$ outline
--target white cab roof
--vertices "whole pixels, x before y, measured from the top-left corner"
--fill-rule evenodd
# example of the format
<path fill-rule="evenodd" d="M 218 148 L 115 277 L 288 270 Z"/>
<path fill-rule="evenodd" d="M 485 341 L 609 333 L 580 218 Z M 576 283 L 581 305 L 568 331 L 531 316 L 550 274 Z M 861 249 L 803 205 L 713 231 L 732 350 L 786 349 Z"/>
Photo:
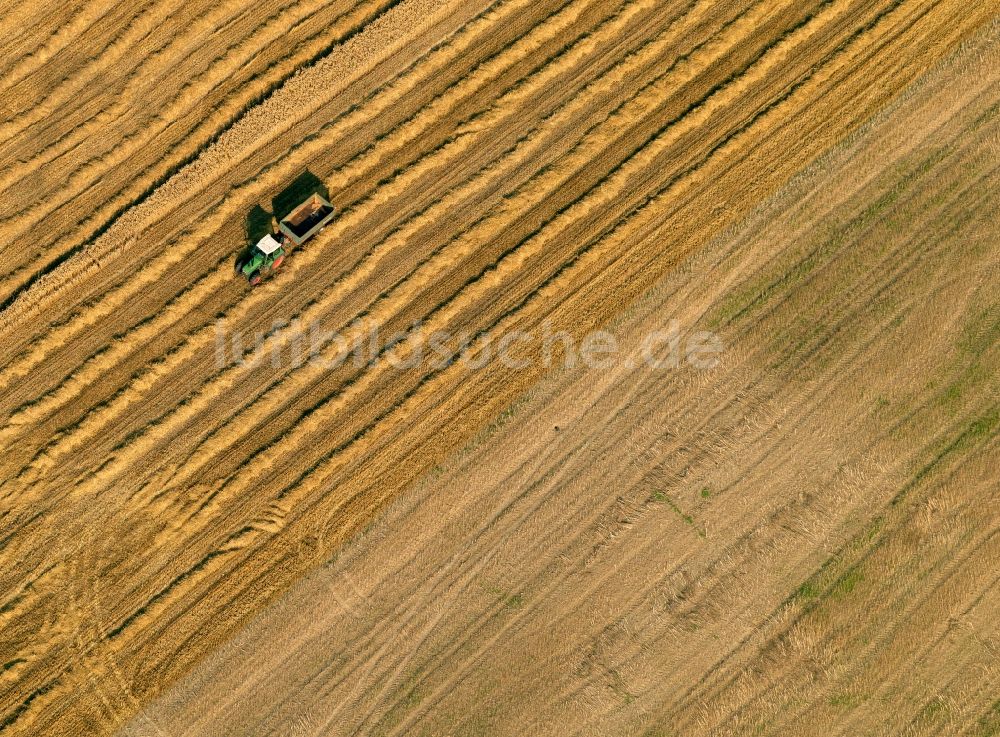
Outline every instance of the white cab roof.
<path fill-rule="evenodd" d="M 280 248 L 280 244 L 272 235 L 268 234 L 259 241 L 256 245 L 257 248 L 266 255 L 268 255 Z"/>

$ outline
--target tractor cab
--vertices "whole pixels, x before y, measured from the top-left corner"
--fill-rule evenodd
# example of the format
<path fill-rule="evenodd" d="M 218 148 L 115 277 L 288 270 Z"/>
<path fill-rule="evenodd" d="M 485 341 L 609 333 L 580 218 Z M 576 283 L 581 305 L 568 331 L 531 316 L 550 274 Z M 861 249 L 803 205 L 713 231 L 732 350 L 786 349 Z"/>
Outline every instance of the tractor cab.
<path fill-rule="evenodd" d="M 251 249 L 248 259 L 241 265 L 240 270 L 252 286 L 259 283 L 265 274 L 275 270 L 283 263 L 285 252 L 281 242 L 272 235 L 268 234 L 259 240 Z"/>

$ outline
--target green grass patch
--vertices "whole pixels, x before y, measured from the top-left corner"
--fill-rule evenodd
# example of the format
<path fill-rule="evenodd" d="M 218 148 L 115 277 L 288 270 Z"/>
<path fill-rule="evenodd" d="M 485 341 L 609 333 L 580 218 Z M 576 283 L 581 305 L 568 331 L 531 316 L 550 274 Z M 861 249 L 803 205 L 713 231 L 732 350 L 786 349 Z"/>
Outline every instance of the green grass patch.
<path fill-rule="evenodd" d="M 835 598 L 839 598 L 847 595 L 853 592 L 856 587 L 863 579 L 863 575 L 858 568 L 852 567 L 845 572 L 837 581 L 831 591 L 831 596 Z"/>
<path fill-rule="evenodd" d="M 947 715 L 949 708 L 947 702 L 940 697 L 934 697 L 921 709 L 920 716 L 921 720 L 927 722 L 934 722 Z"/>
<path fill-rule="evenodd" d="M 855 708 L 865 701 L 865 698 L 857 694 L 842 692 L 831 696 L 828 703 L 835 708 L 847 709 L 851 709 Z"/>
<path fill-rule="evenodd" d="M 967 433 L 973 438 L 981 438 L 992 434 L 1000 422 L 1000 413 L 995 409 L 986 415 L 972 422 Z"/>
<path fill-rule="evenodd" d="M 840 551 L 826 559 L 816 571 L 793 592 L 789 599 L 805 604 L 820 600 L 828 590 L 832 596 L 838 593 L 842 595 L 850 593 L 864 577 L 855 566 L 844 568 L 846 561 L 859 555 L 876 541 L 884 525 L 884 518 L 880 516 L 875 518 Z M 838 574 L 838 570 L 845 571 Z"/>
<path fill-rule="evenodd" d="M 660 490 L 654 490 L 650 496 L 650 501 L 657 502 L 665 502 L 676 515 L 686 524 L 694 529 L 701 538 L 706 536 L 705 531 L 697 524 L 695 519 L 690 515 L 684 512 L 680 508 L 666 493 Z"/>
<path fill-rule="evenodd" d="M 629 705 L 635 701 L 636 696 L 627 689 L 624 680 L 616 669 L 611 671 L 613 680 L 609 685 L 612 690 L 615 694 L 625 705 Z"/>
<path fill-rule="evenodd" d="M 407 677 L 401 687 L 401 698 L 394 710 L 394 719 L 397 720 L 401 718 L 403 712 L 417 707 L 427 694 L 424 686 L 421 682 L 423 667 L 419 667 Z"/>
<path fill-rule="evenodd" d="M 808 580 L 799 586 L 794 595 L 797 600 L 804 602 L 810 602 L 817 599 L 820 595 L 820 591 L 814 581 Z"/>
<path fill-rule="evenodd" d="M 993 434 L 1000 423 L 1000 412 L 997 407 L 993 407 L 971 423 L 957 436 L 917 471 L 913 477 L 897 494 L 891 502 L 894 506 L 899 504 L 908 496 L 912 489 L 918 486 L 946 461 L 955 452 L 965 449 L 983 438 Z"/>
<path fill-rule="evenodd" d="M 668 729 L 658 726 L 653 726 L 643 733 L 642 737 L 675 737 L 675 733 L 667 730 Z"/>
<path fill-rule="evenodd" d="M 988 712 L 981 717 L 977 724 L 975 735 L 978 737 L 996 737 L 1000 736 L 1000 699 L 992 705 Z"/>
<path fill-rule="evenodd" d="M 898 165 L 878 183 L 870 186 L 863 194 L 867 203 L 863 208 L 829 218 L 817 227 L 817 237 L 791 250 L 777 263 L 769 265 L 734 290 L 708 318 L 709 328 L 714 330 L 752 315 L 777 296 L 799 284 L 849 244 L 857 244 L 871 228 L 882 227 L 896 231 L 908 221 L 896 213 L 898 203 L 919 179 L 928 175 L 936 165 L 943 161 L 948 152 L 945 148 L 935 150 L 919 161 L 907 160 Z M 888 240 L 879 238 L 869 238 L 864 250 L 865 256 L 884 253 Z M 837 291 L 833 289 L 826 289 L 817 293 L 817 299 L 828 302 Z M 841 254 L 847 259 L 851 254 Z M 863 260 L 858 265 L 863 268 Z"/>
<path fill-rule="evenodd" d="M 690 515 L 683 512 L 673 500 L 668 497 L 666 500 L 671 509 L 687 524 L 693 526 L 695 522 L 694 518 Z"/>

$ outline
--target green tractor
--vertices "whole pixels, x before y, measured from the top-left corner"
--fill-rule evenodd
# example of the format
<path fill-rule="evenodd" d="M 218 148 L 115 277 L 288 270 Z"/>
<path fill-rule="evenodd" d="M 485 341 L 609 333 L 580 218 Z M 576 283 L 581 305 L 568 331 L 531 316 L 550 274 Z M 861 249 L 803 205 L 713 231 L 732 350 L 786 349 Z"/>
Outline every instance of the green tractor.
<path fill-rule="evenodd" d="M 250 250 L 247 258 L 238 265 L 238 271 L 244 275 L 252 286 L 258 285 L 265 275 L 278 269 L 284 261 L 286 251 L 283 247 L 283 238 L 279 240 L 269 233 L 258 241 Z"/>

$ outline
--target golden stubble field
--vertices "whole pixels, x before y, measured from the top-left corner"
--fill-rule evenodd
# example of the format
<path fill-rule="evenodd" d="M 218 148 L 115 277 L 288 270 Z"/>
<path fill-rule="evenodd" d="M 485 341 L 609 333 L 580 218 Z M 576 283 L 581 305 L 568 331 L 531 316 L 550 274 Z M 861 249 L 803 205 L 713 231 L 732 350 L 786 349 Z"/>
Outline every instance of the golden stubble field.
<path fill-rule="evenodd" d="M 440 468 L 405 491 L 383 517 L 331 562 L 312 573 L 131 723 L 123 735 L 337 734 L 995 735 L 1000 727 L 998 540 L 997 487 L 1000 369 L 1000 228 L 997 224 L 1000 48 L 997 34 L 944 64 L 745 220 L 689 258 L 611 325 L 629 353 L 610 370 L 568 369 L 542 382 Z M 664 317 L 718 330 L 726 348 L 716 369 L 655 372 L 638 360 L 643 336 L 663 327 Z"/>
<path fill-rule="evenodd" d="M 0 732 L 12 734 L 140 734 L 503 733 L 939 733 L 992 727 L 986 710 L 996 693 L 994 612 L 996 401 L 996 39 L 991 6 L 954 2 L 461 2 L 406 0 L 389 3 L 250 5 L 192 3 L 11 5 L 2 16 L 0 282 Z M 717 330 L 728 342 L 723 365 L 706 374 L 553 376 L 540 368 L 397 367 L 217 361 L 216 326 L 247 335 L 268 331 L 259 353 L 290 347 L 294 320 L 351 335 L 359 318 L 405 336 L 413 324 L 485 338 L 547 323 L 578 336 L 606 324 L 632 337 L 668 316 Z M 326 181 L 339 218 L 255 291 L 231 275 L 246 212 L 307 168 Z M 388 516 L 344 550 L 396 498 Z"/>

